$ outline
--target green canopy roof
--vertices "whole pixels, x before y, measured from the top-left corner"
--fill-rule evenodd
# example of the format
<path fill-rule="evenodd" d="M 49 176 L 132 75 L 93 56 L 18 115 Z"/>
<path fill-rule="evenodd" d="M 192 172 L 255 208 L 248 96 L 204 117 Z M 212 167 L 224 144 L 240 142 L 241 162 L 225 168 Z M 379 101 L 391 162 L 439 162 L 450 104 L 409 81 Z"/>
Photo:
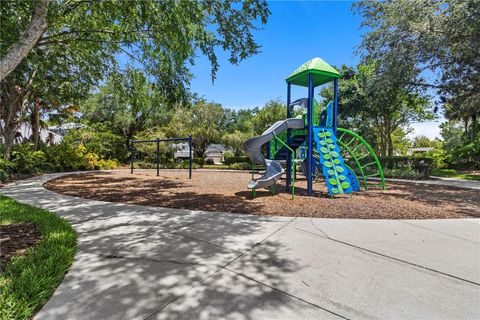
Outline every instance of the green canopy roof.
<path fill-rule="evenodd" d="M 322 59 L 317 57 L 310 60 L 303 64 L 294 71 L 286 80 L 286 81 L 296 85 L 308 87 L 308 74 L 311 73 L 313 80 L 313 87 L 318 86 L 326 83 L 331 81 L 335 78 L 340 78 L 340 73 Z"/>

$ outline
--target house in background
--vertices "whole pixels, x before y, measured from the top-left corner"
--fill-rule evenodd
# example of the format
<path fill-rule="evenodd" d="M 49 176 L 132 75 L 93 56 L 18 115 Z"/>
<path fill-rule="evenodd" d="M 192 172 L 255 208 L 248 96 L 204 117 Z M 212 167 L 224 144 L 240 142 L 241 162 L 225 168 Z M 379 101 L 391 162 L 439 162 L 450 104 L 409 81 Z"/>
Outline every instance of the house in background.
<path fill-rule="evenodd" d="M 183 142 L 182 143 L 174 144 L 172 144 L 172 145 L 174 149 L 174 158 L 177 162 L 181 162 L 184 160 L 190 159 L 189 158 L 190 154 L 189 147 L 189 143 Z"/>
<path fill-rule="evenodd" d="M 418 147 L 414 148 L 409 148 L 407 151 L 407 155 L 410 156 L 414 155 L 415 154 L 421 154 L 429 152 L 435 150 L 435 148 L 431 147 Z"/>
<path fill-rule="evenodd" d="M 204 156 L 205 160 L 211 159 L 214 164 L 222 164 L 224 159 L 224 154 L 227 150 L 225 146 L 221 144 L 210 144 L 207 149 Z M 180 162 L 189 158 L 189 143 L 179 143 L 173 145 L 174 149 L 174 157 L 177 162 Z"/>
<path fill-rule="evenodd" d="M 33 130 L 31 124 L 27 122 L 20 123 L 20 125 L 15 135 L 14 144 L 18 144 L 23 143 L 30 141 L 33 134 Z M 39 138 L 42 142 L 50 145 L 57 144 L 61 142 L 63 137 L 50 130 L 41 127 L 40 131 Z M 4 142 L 2 137 L 0 137 L 0 142 Z M 3 119 L 1 124 L 3 127 Z"/>
<path fill-rule="evenodd" d="M 222 164 L 224 160 L 224 154 L 227 150 L 224 145 L 220 144 L 210 144 L 207 149 L 205 153 L 205 161 L 209 160 L 210 159 L 212 160 L 214 164 Z"/>
<path fill-rule="evenodd" d="M 69 123 L 65 123 L 57 126 L 51 126 L 47 129 L 61 136 L 65 136 L 68 131 L 74 129 L 78 129 L 85 128 L 86 126 L 82 124 L 78 123 L 70 122 Z"/>

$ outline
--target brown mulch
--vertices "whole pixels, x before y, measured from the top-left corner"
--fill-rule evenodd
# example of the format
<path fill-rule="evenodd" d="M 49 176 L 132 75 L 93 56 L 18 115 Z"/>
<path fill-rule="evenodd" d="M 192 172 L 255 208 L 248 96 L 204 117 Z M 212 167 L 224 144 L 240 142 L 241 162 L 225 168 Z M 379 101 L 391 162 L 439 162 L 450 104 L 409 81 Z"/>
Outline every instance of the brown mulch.
<path fill-rule="evenodd" d="M 0 270 L 10 261 L 13 256 L 21 255 L 25 253 L 26 249 L 31 247 L 41 240 L 41 233 L 38 231 L 33 223 L 29 222 L 27 223 L 20 223 L 4 225 L 0 225 Z"/>
<path fill-rule="evenodd" d="M 160 176 L 156 178 L 154 170 L 143 170 L 132 175 L 127 171 L 100 172 L 66 176 L 49 181 L 45 184 L 46 188 L 63 194 L 105 201 L 187 209 L 268 215 L 297 216 L 336 218 L 387 219 L 415 219 L 480 217 L 480 192 L 473 190 L 408 183 L 388 183 L 386 191 L 376 190 L 331 198 L 327 194 L 322 181 L 314 184 L 315 197 L 306 197 L 306 180 L 300 177 L 295 186 L 295 200 L 291 201 L 291 194 L 284 191 L 284 180 L 278 181 L 276 189 L 278 193 L 274 195 L 268 190 L 258 190 L 255 199 L 247 188 L 247 182 L 251 178 L 250 174 L 243 172 L 194 171 L 192 180 L 188 179 L 187 171 L 162 170 Z"/>

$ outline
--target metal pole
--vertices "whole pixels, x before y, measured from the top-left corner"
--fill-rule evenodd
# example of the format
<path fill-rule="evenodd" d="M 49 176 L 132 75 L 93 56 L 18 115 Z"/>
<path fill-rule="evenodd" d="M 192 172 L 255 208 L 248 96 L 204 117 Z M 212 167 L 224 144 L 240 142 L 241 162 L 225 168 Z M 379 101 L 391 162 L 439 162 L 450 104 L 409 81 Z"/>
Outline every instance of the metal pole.
<path fill-rule="evenodd" d="M 335 78 L 334 81 L 334 103 L 333 122 L 333 130 L 336 136 L 337 125 L 337 121 L 338 105 L 338 78 Z"/>
<path fill-rule="evenodd" d="M 270 159 L 271 159 L 271 154 L 270 150 L 271 152 L 270 148 L 271 144 L 270 141 L 268 141 L 266 146 L 267 148 L 267 157 L 265 158 Z"/>
<path fill-rule="evenodd" d="M 132 140 L 131 147 L 131 158 L 130 160 L 131 164 L 131 174 L 133 174 L 134 168 L 134 143 Z"/>
<path fill-rule="evenodd" d="M 156 162 L 157 176 L 159 176 L 160 162 L 160 140 L 158 137 L 156 141 L 157 147 L 156 153 L 157 151 L 156 158 Z"/>
<path fill-rule="evenodd" d="M 192 179 L 192 135 L 190 134 L 188 139 L 189 143 L 189 179 Z"/>
<path fill-rule="evenodd" d="M 286 190 L 288 193 L 291 183 L 291 166 L 292 158 L 291 153 L 287 151 L 286 154 Z M 287 118 L 291 118 L 291 114 L 289 106 L 291 102 L 291 84 L 289 81 L 287 84 Z M 287 133 L 286 142 L 289 147 L 290 145 L 290 129 L 287 129 Z"/>
<path fill-rule="evenodd" d="M 308 122 L 307 135 L 307 169 L 307 196 L 311 196 L 313 192 L 312 166 L 313 162 L 312 160 L 313 156 L 312 152 L 313 144 L 312 138 L 313 126 L 313 84 L 312 73 L 308 73 L 308 103 L 307 118 Z"/>

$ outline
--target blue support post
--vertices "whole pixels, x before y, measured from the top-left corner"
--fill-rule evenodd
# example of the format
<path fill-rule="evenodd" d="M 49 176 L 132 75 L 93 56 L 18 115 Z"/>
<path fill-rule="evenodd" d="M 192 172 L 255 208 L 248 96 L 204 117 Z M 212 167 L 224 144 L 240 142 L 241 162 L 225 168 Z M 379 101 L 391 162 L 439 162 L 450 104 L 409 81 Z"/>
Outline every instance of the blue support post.
<path fill-rule="evenodd" d="M 333 130 L 336 136 L 337 125 L 337 121 L 338 103 L 338 78 L 335 78 L 334 81 L 334 102 L 333 121 Z"/>
<path fill-rule="evenodd" d="M 134 143 L 132 140 L 131 147 L 131 161 L 130 159 L 131 165 L 131 174 L 133 174 L 134 168 Z"/>
<path fill-rule="evenodd" d="M 266 146 L 267 150 L 267 154 L 266 158 L 269 159 L 271 159 L 271 155 L 270 144 L 272 142 L 268 141 Z"/>
<path fill-rule="evenodd" d="M 313 179 L 312 174 L 313 156 L 312 152 L 313 146 L 313 103 L 313 82 L 312 75 L 310 72 L 308 75 L 308 100 L 307 119 L 308 123 L 307 132 L 307 171 L 307 195 L 310 196 L 313 194 Z"/>
<path fill-rule="evenodd" d="M 192 135 L 190 134 L 188 139 L 189 143 L 189 179 L 192 179 Z"/>
<path fill-rule="evenodd" d="M 160 162 L 160 140 L 158 137 L 156 140 L 156 164 L 157 176 L 159 176 Z"/>
<path fill-rule="evenodd" d="M 290 153 L 291 152 L 287 152 L 286 159 L 286 188 L 287 192 L 290 189 L 292 173 L 291 170 L 292 157 Z M 291 102 L 291 83 L 287 82 L 287 118 L 291 118 L 291 114 L 289 106 Z M 290 129 L 287 129 L 286 138 L 286 142 L 287 146 L 291 146 L 290 139 Z"/>

